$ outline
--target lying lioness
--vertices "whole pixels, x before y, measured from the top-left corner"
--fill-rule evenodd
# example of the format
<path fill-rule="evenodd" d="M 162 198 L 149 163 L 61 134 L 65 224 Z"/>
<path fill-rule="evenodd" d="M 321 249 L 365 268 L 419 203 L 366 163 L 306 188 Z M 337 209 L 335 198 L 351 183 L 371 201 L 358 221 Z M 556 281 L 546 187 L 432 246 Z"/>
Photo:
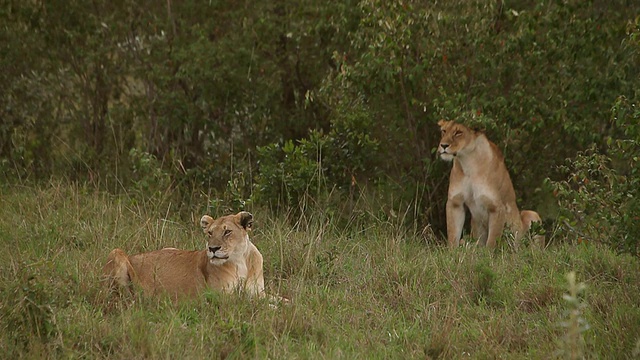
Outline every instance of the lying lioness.
<path fill-rule="evenodd" d="M 454 161 L 449 180 L 448 197 L 446 206 L 447 238 L 450 247 L 458 247 L 465 221 L 465 207 L 469 209 L 471 216 L 471 235 L 478 240 L 478 244 L 495 247 L 506 226 L 512 233 L 517 243 L 530 228 L 532 222 L 541 222 L 541 218 L 535 211 L 525 210 L 520 213 L 517 208 L 515 192 L 501 152 L 495 144 L 488 140 L 484 134 L 452 121 L 440 120 L 439 124 L 442 137 L 437 151 L 443 160 Z M 535 235 L 535 241 L 544 246 L 544 235 Z"/>
<path fill-rule="evenodd" d="M 201 218 L 201 225 L 208 238 L 207 249 L 195 251 L 181 250 L 170 248 L 129 256 L 122 249 L 114 249 L 108 256 L 103 272 L 111 288 L 116 287 L 130 289 L 131 284 L 135 284 L 148 294 L 166 293 L 175 298 L 185 295 L 194 296 L 207 288 L 229 292 L 240 289 L 251 295 L 264 296 L 263 257 L 256 247 L 251 242 L 247 233 L 251 226 L 253 217 L 249 212 L 239 212 L 238 214 L 221 217 L 215 220 L 207 214 Z"/>

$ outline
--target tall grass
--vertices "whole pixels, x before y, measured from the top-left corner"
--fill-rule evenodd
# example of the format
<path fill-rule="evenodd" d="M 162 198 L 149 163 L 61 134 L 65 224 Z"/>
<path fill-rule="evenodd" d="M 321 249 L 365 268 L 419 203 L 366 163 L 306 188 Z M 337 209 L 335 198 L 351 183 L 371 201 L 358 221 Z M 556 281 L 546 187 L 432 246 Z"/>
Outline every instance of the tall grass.
<path fill-rule="evenodd" d="M 352 220 L 346 228 L 321 209 L 307 210 L 304 215 L 274 216 L 265 210 L 251 209 L 256 219 L 252 240 L 264 255 L 267 291 L 292 298 L 292 304 L 273 309 L 263 300 L 209 292 L 194 300 L 175 303 L 163 298 L 115 298 L 100 289 L 99 272 L 109 251 L 116 246 L 133 253 L 170 246 L 198 250 L 205 243 L 196 222 L 202 211 L 176 213 L 166 201 L 141 201 L 125 196 L 117 197 L 83 187 L 54 183 L 45 188 L 0 187 L 0 242 L 5 250 L 0 253 L 0 350 L 9 358 L 294 358 L 420 358 L 443 359 L 468 358 L 550 358 L 561 356 L 571 340 L 567 319 L 573 308 L 562 296 L 569 291 L 565 275 L 573 271 L 587 289 L 574 295 L 580 307 L 579 317 L 591 326 L 580 333 L 580 354 L 588 358 L 632 358 L 640 338 L 640 265 L 637 258 L 617 255 L 597 245 L 567 246 L 559 233 L 546 250 L 523 248 L 516 252 L 507 247 L 493 252 L 473 247 L 448 250 L 435 239 L 397 221 L 363 217 Z"/>

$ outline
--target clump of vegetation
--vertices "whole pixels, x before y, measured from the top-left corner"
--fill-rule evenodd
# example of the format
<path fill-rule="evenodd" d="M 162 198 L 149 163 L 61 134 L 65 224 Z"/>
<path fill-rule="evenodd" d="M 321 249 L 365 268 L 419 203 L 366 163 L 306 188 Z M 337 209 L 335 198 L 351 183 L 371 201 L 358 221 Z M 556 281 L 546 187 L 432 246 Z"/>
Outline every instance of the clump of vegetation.
<path fill-rule="evenodd" d="M 13 356 L 39 348 L 54 340 L 57 335 L 57 325 L 52 307 L 53 299 L 46 288 L 36 275 L 24 275 L 3 287 L 3 301 L 0 310 L 2 315 L 4 332 L 6 341 L 16 349 L 16 353 L 10 353 L 5 355 Z"/>
<path fill-rule="evenodd" d="M 594 145 L 587 150 L 566 161 L 560 168 L 567 178 L 563 181 L 551 182 L 559 204 L 562 223 L 570 233 L 574 234 L 574 242 L 598 242 L 605 243 L 620 251 L 640 256 L 640 110 L 636 104 L 624 98 L 618 98 L 612 110 L 612 125 L 617 127 L 618 138 L 610 137 L 604 150 Z"/>
<path fill-rule="evenodd" d="M 638 23 L 639 3 L 620 0 L 599 4 L 577 0 L 547 2 L 523 1 L 472 2 L 461 0 L 432 3 L 410 0 L 304 3 L 288 1 L 245 7 L 233 1 L 159 3 L 143 7 L 126 3 L 107 3 L 96 6 L 57 0 L 44 3 L 22 2 L 0 5 L 2 66 L 0 112 L 0 177 L 4 183 L 32 183 L 61 177 L 117 193 L 129 193 L 139 203 L 145 194 L 188 209 L 201 205 L 203 196 L 216 211 L 248 206 L 252 200 L 257 206 L 274 205 L 286 211 L 317 201 L 348 215 L 363 192 L 370 198 L 382 197 L 387 212 L 401 213 L 410 203 L 407 220 L 440 232 L 446 228 L 444 212 L 447 166 L 433 155 L 439 139 L 437 120 L 444 118 L 479 124 L 503 150 L 521 206 L 533 210 L 550 207 L 544 180 L 563 181 L 568 177 L 557 167 L 592 145 L 616 163 L 612 145 L 633 151 L 637 123 Z M 556 219 L 552 209 L 541 213 L 548 224 Z M 616 114 L 613 123 L 606 112 L 614 105 Z M 329 202 L 319 201 L 319 195 L 331 197 Z"/>
<path fill-rule="evenodd" d="M 474 273 L 475 277 L 475 281 L 473 294 L 473 298 L 475 303 L 485 302 L 490 303 L 491 301 L 491 296 L 494 292 L 494 288 L 496 279 L 496 275 L 489 265 L 485 263 L 480 263 L 476 265 Z"/>

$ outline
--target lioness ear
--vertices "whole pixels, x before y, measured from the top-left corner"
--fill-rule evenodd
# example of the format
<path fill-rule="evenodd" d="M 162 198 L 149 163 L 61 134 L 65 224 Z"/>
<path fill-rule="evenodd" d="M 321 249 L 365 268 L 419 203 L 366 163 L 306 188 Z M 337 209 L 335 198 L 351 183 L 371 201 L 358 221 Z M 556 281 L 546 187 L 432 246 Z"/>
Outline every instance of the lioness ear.
<path fill-rule="evenodd" d="M 201 218 L 200 223 L 200 224 L 204 232 L 206 233 L 207 229 L 211 224 L 214 220 L 211 216 L 207 215 L 205 215 Z"/>
<path fill-rule="evenodd" d="M 446 125 L 447 123 L 447 121 L 443 119 L 439 120 L 437 124 L 438 124 L 438 126 L 442 127 Z"/>
<path fill-rule="evenodd" d="M 250 230 L 253 220 L 253 216 L 251 213 L 244 211 L 237 213 L 236 216 L 241 226 L 247 230 Z"/>

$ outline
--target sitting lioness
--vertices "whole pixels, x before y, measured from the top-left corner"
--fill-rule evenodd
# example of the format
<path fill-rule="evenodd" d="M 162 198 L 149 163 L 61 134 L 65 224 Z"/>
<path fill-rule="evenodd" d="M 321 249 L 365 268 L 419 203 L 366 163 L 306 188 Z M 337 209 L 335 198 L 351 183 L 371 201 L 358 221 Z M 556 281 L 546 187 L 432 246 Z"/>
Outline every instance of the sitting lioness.
<path fill-rule="evenodd" d="M 533 211 L 526 210 L 521 213 L 517 209 L 515 192 L 501 152 L 483 133 L 472 130 L 463 125 L 450 121 L 441 120 L 437 123 L 441 129 L 441 139 L 438 150 L 441 158 L 446 161 L 454 161 L 450 175 L 446 211 L 447 233 L 449 247 L 455 247 L 459 245 L 465 220 L 465 207 L 469 209 L 471 216 L 471 234 L 478 244 L 494 248 L 506 225 L 515 238 L 516 244 L 529 229 L 532 222 L 542 222 L 539 214 Z M 544 246 L 544 236 L 538 234 L 533 238 L 539 245 Z"/>
<path fill-rule="evenodd" d="M 239 289 L 256 296 L 264 297 L 263 257 L 250 240 L 247 232 L 251 227 L 253 215 L 244 211 L 234 215 L 224 216 L 215 220 L 206 214 L 201 219 L 201 225 L 208 238 L 207 249 L 195 251 L 181 250 L 170 248 L 129 256 L 119 249 L 114 249 L 108 256 L 103 272 L 111 288 L 118 287 L 129 289 L 132 283 L 138 286 L 147 294 L 165 293 L 175 298 L 182 296 L 194 296 L 207 288 L 229 292 Z"/>

